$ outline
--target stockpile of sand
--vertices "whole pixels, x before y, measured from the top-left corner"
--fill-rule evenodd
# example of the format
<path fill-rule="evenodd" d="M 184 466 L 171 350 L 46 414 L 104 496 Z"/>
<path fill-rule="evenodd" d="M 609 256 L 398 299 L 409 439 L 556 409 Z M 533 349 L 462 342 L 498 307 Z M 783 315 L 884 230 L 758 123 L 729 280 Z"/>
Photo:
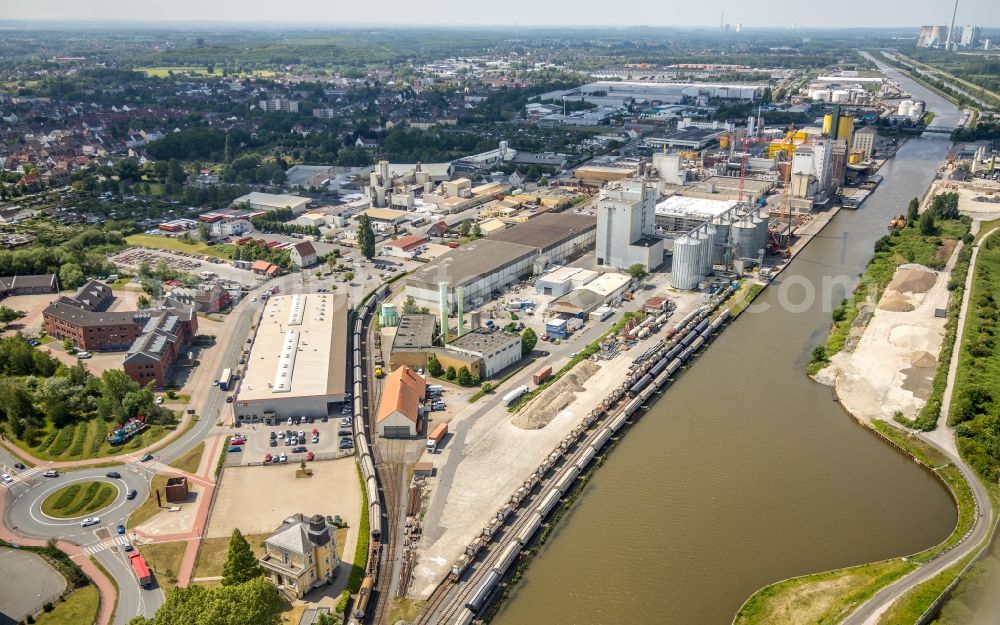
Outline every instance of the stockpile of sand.
<path fill-rule="evenodd" d="M 897 291 L 891 290 L 887 290 L 883 296 L 878 306 L 880 310 L 899 312 L 908 312 L 914 310 L 914 306 L 909 302 L 907 298 Z"/>
<path fill-rule="evenodd" d="M 899 266 L 887 289 L 903 293 L 926 293 L 933 286 L 937 279 L 936 273 L 932 270 L 921 265 L 911 264 Z"/>
<path fill-rule="evenodd" d="M 935 368 L 937 364 L 937 360 L 935 356 L 929 352 L 921 350 L 913 352 L 910 356 L 910 360 L 913 367 L 922 368 Z"/>
<path fill-rule="evenodd" d="M 517 427 L 530 430 L 543 428 L 561 411 L 571 404 L 575 398 L 575 393 L 585 390 L 584 384 L 599 370 L 599 366 L 590 360 L 584 360 L 578 364 L 567 374 L 547 388 L 524 408 L 515 414 L 511 422 Z"/>
<path fill-rule="evenodd" d="M 934 331 L 921 326 L 900 324 L 891 328 L 888 337 L 889 343 L 898 347 L 917 352 L 936 349 L 932 342 L 931 337 Z"/>

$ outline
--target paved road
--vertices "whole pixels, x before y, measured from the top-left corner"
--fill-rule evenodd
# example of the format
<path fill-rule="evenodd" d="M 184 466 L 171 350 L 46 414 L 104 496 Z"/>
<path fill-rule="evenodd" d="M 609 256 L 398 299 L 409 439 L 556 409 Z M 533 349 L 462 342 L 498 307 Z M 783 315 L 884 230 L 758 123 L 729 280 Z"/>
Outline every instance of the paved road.
<path fill-rule="evenodd" d="M 919 433 L 919 437 L 947 456 L 962 472 L 971 487 L 978 509 L 978 516 L 969 536 L 956 547 L 881 590 L 846 619 L 843 625 L 874 625 L 895 600 L 912 588 L 927 581 L 973 552 L 977 551 L 988 535 L 993 522 L 994 512 L 988 493 L 976 474 L 959 455 L 954 444 L 954 430 L 947 425 L 948 412 L 959 361 L 959 350 L 955 349 L 949 367 L 948 379 L 941 413 L 936 431 L 931 433 Z M 967 315 L 974 271 L 979 249 L 978 243 L 973 249 L 963 297 L 960 319 L 964 321 Z M 961 347 L 964 324 L 960 322 L 955 344 Z M 994 228 L 982 238 L 990 236 L 1000 228 Z M 942 438 L 947 438 L 948 442 L 942 445 Z"/>
<path fill-rule="evenodd" d="M 55 602 L 67 585 L 62 575 L 38 556 L 29 552 L 10 549 L 0 549 L 0 579 L 4 580 L 0 585 L 0 625 L 11 625 L 22 620 L 27 615 L 33 615 L 42 609 L 45 602 Z"/>

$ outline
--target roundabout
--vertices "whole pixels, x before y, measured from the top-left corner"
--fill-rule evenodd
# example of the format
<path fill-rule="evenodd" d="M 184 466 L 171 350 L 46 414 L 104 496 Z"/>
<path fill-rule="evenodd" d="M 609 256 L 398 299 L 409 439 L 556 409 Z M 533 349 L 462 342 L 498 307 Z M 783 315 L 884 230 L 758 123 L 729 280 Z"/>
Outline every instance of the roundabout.
<path fill-rule="evenodd" d="M 41 511 L 45 516 L 55 519 L 75 519 L 99 512 L 112 503 L 118 494 L 116 486 L 99 481 L 86 481 L 72 484 L 64 487 L 48 495 L 41 504 Z"/>

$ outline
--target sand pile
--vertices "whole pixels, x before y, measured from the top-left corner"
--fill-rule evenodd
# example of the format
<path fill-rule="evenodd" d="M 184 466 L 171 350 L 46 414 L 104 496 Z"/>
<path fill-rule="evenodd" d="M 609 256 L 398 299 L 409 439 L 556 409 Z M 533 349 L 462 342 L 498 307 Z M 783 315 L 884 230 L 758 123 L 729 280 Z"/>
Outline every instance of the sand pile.
<path fill-rule="evenodd" d="M 927 293 L 937 280 L 937 274 L 932 270 L 920 265 L 910 264 L 899 266 L 888 288 L 888 289 L 904 293 Z"/>
<path fill-rule="evenodd" d="M 900 292 L 892 290 L 887 290 L 883 296 L 877 307 L 881 310 L 899 312 L 905 312 L 914 311 L 914 306 Z"/>
<path fill-rule="evenodd" d="M 891 344 L 914 352 L 936 350 L 931 340 L 934 331 L 925 327 L 913 325 L 896 325 L 889 332 L 888 339 Z"/>
<path fill-rule="evenodd" d="M 526 407 L 517 412 L 511 422 L 517 427 L 530 430 L 543 428 L 561 411 L 571 404 L 575 398 L 575 393 L 585 390 L 585 384 L 601 367 L 589 360 L 583 360 L 559 380 L 547 388 Z"/>
<path fill-rule="evenodd" d="M 935 356 L 929 352 L 921 350 L 913 352 L 910 356 L 910 360 L 913 367 L 922 368 L 935 368 L 937 364 L 937 360 Z"/>

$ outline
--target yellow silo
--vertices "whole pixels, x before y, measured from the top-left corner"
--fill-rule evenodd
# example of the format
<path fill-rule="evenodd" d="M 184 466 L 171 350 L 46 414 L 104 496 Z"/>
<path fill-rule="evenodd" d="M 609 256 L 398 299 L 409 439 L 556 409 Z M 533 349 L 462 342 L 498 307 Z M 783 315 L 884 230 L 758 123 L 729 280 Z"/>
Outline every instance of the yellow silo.
<path fill-rule="evenodd" d="M 832 113 L 826 113 L 823 119 L 822 132 L 823 134 L 833 136 L 833 131 L 834 117 Z"/>
<path fill-rule="evenodd" d="M 861 163 L 863 155 L 861 152 L 854 152 L 849 155 L 849 164 L 855 165 Z"/>
<path fill-rule="evenodd" d="M 854 117 L 843 116 L 839 119 L 836 139 L 846 139 L 848 143 L 848 146 L 850 146 L 853 134 L 854 122 Z"/>
<path fill-rule="evenodd" d="M 730 146 L 730 134 L 722 134 L 719 139 L 720 148 L 724 149 L 728 149 Z"/>

